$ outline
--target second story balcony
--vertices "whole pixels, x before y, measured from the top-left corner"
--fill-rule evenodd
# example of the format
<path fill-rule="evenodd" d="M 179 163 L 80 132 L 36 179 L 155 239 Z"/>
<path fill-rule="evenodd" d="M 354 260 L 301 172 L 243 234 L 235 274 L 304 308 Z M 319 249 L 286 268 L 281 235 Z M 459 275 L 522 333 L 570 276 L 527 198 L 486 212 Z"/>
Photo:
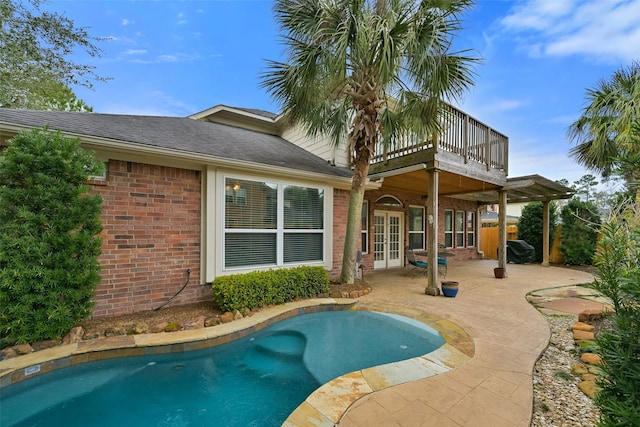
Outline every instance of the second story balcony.
<path fill-rule="evenodd" d="M 446 113 L 442 121 L 440 135 L 428 141 L 421 141 L 414 135 L 408 135 L 400 140 L 393 146 L 386 149 L 380 143 L 376 148 L 376 155 L 372 160 L 369 174 L 377 174 L 421 164 L 425 164 L 427 168 L 434 168 L 439 170 L 498 185 L 504 185 L 508 171 L 508 137 L 454 107 L 446 104 Z"/>

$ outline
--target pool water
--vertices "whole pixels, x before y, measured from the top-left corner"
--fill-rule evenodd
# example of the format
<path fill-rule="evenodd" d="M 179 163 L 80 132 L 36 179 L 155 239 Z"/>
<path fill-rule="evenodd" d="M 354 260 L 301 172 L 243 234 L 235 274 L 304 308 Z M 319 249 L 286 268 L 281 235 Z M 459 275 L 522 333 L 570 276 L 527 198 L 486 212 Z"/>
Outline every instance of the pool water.
<path fill-rule="evenodd" d="M 443 338 L 434 330 L 423 324 L 401 316 L 361 311 L 332 311 L 307 314 L 283 320 L 251 335 L 224 345 L 188 352 L 113 359 L 88 363 L 62 369 L 0 389 L 0 426 L 280 426 L 294 409 L 315 389 L 334 378 L 353 371 L 426 354 L 445 344 Z"/>

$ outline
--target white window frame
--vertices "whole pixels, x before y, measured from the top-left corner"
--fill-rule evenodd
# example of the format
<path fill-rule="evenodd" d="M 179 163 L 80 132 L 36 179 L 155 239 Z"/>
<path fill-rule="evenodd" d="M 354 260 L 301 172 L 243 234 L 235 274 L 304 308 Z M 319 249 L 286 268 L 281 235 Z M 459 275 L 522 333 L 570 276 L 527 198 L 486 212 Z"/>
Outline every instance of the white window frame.
<path fill-rule="evenodd" d="M 362 254 L 368 254 L 369 236 L 369 205 L 368 200 L 364 200 L 362 207 L 362 218 L 364 222 L 361 224 L 361 246 L 361 250 Z M 366 243 L 362 246 L 362 242 Z"/>
<path fill-rule="evenodd" d="M 421 240 L 422 244 L 421 247 L 412 247 L 413 250 L 425 250 L 425 207 L 423 206 L 410 205 L 408 214 L 409 224 L 409 240 L 408 242 L 410 246 L 412 241 L 411 236 L 416 234 L 421 235 Z M 414 223 L 411 217 L 411 209 L 420 209 L 422 212 L 421 218 L 422 218 L 421 230 L 412 230 Z"/>
<path fill-rule="evenodd" d="M 332 246 L 329 234 L 332 222 L 333 196 L 333 188 L 304 182 L 296 182 L 262 176 L 243 175 L 219 173 L 218 202 L 221 207 L 220 228 L 221 232 L 219 241 L 221 257 L 219 267 L 221 272 L 234 273 L 241 271 L 251 271 L 270 268 L 290 267 L 300 265 L 326 265 L 331 253 Z M 277 189 L 277 225 L 275 229 L 276 239 L 276 264 L 250 265 L 226 267 L 226 252 L 225 241 L 227 233 L 272 233 L 272 229 L 258 229 L 226 228 L 226 212 L 225 208 L 227 193 L 225 183 L 227 179 L 250 181 L 275 184 Z M 295 186 L 319 189 L 324 191 L 323 229 L 284 229 L 284 186 Z M 322 234 L 322 259 L 317 261 L 291 262 L 284 263 L 284 235 L 288 233 L 304 233 Z M 247 196 L 245 192 L 244 198 L 245 206 Z"/>
<path fill-rule="evenodd" d="M 466 225 L 467 247 L 475 247 L 476 243 L 476 221 L 475 212 L 471 211 L 467 211 L 466 216 Z M 472 240 L 472 243 L 468 243 Z M 471 239 L 469 239 L 470 235 Z"/>
<path fill-rule="evenodd" d="M 444 209 L 444 242 L 445 248 L 454 248 L 455 239 L 454 230 L 455 224 L 455 220 L 454 211 L 449 209 Z M 447 217 L 449 213 L 451 220 L 451 229 L 447 231 Z M 447 244 L 447 235 L 449 235 L 451 239 L 451 245 Z"/>
<path fill-rule="evenodd" d="M 466 212 L 461 210 L 456 210 L 455 215 L 454 229 L 455 231 L 455 248 L 462 248 L 466 247 L 466 230 L 465 226 L 466 222 Z M 462 220 L 460 225 L 459 221 L 460 216 Z M 460 244 L 460 235 L 462 237 L 462 241 Z"/>

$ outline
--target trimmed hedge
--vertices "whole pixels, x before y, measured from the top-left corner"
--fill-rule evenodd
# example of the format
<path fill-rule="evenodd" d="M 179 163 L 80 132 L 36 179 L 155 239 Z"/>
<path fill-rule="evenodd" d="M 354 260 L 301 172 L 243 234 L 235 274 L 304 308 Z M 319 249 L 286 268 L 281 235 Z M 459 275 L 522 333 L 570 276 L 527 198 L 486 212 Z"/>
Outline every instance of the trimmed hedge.
<path fill-rule="evenodd" d="M 253 308 L 273 304 L 281 304 L 298 298 L 313 297 L 329 292 L 329 281 L 328 272 L 322 267 L 314 267 L 302 266 L 296 268 L 261 271 L 217 277 L 212 283 L 213 294 L 216 302 L 221 309 L 227 311 L 233 311 Z"/>

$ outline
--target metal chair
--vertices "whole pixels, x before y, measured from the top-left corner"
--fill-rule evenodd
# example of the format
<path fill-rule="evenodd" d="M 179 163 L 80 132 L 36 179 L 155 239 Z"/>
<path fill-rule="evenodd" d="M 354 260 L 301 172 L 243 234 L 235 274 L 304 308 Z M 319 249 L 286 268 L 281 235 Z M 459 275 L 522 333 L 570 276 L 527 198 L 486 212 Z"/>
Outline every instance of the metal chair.
<path fill-rule="evenodd" d="M 406 248 L 406 253 L 407 261 L 409 265 L 414 266 L 409 272 L 417 270 L 419 271 L 423 271 L 426 276 L 427 272 L 428 265 L 426 261 L 417 260 L 415 254 L 411 248 Z"/>

